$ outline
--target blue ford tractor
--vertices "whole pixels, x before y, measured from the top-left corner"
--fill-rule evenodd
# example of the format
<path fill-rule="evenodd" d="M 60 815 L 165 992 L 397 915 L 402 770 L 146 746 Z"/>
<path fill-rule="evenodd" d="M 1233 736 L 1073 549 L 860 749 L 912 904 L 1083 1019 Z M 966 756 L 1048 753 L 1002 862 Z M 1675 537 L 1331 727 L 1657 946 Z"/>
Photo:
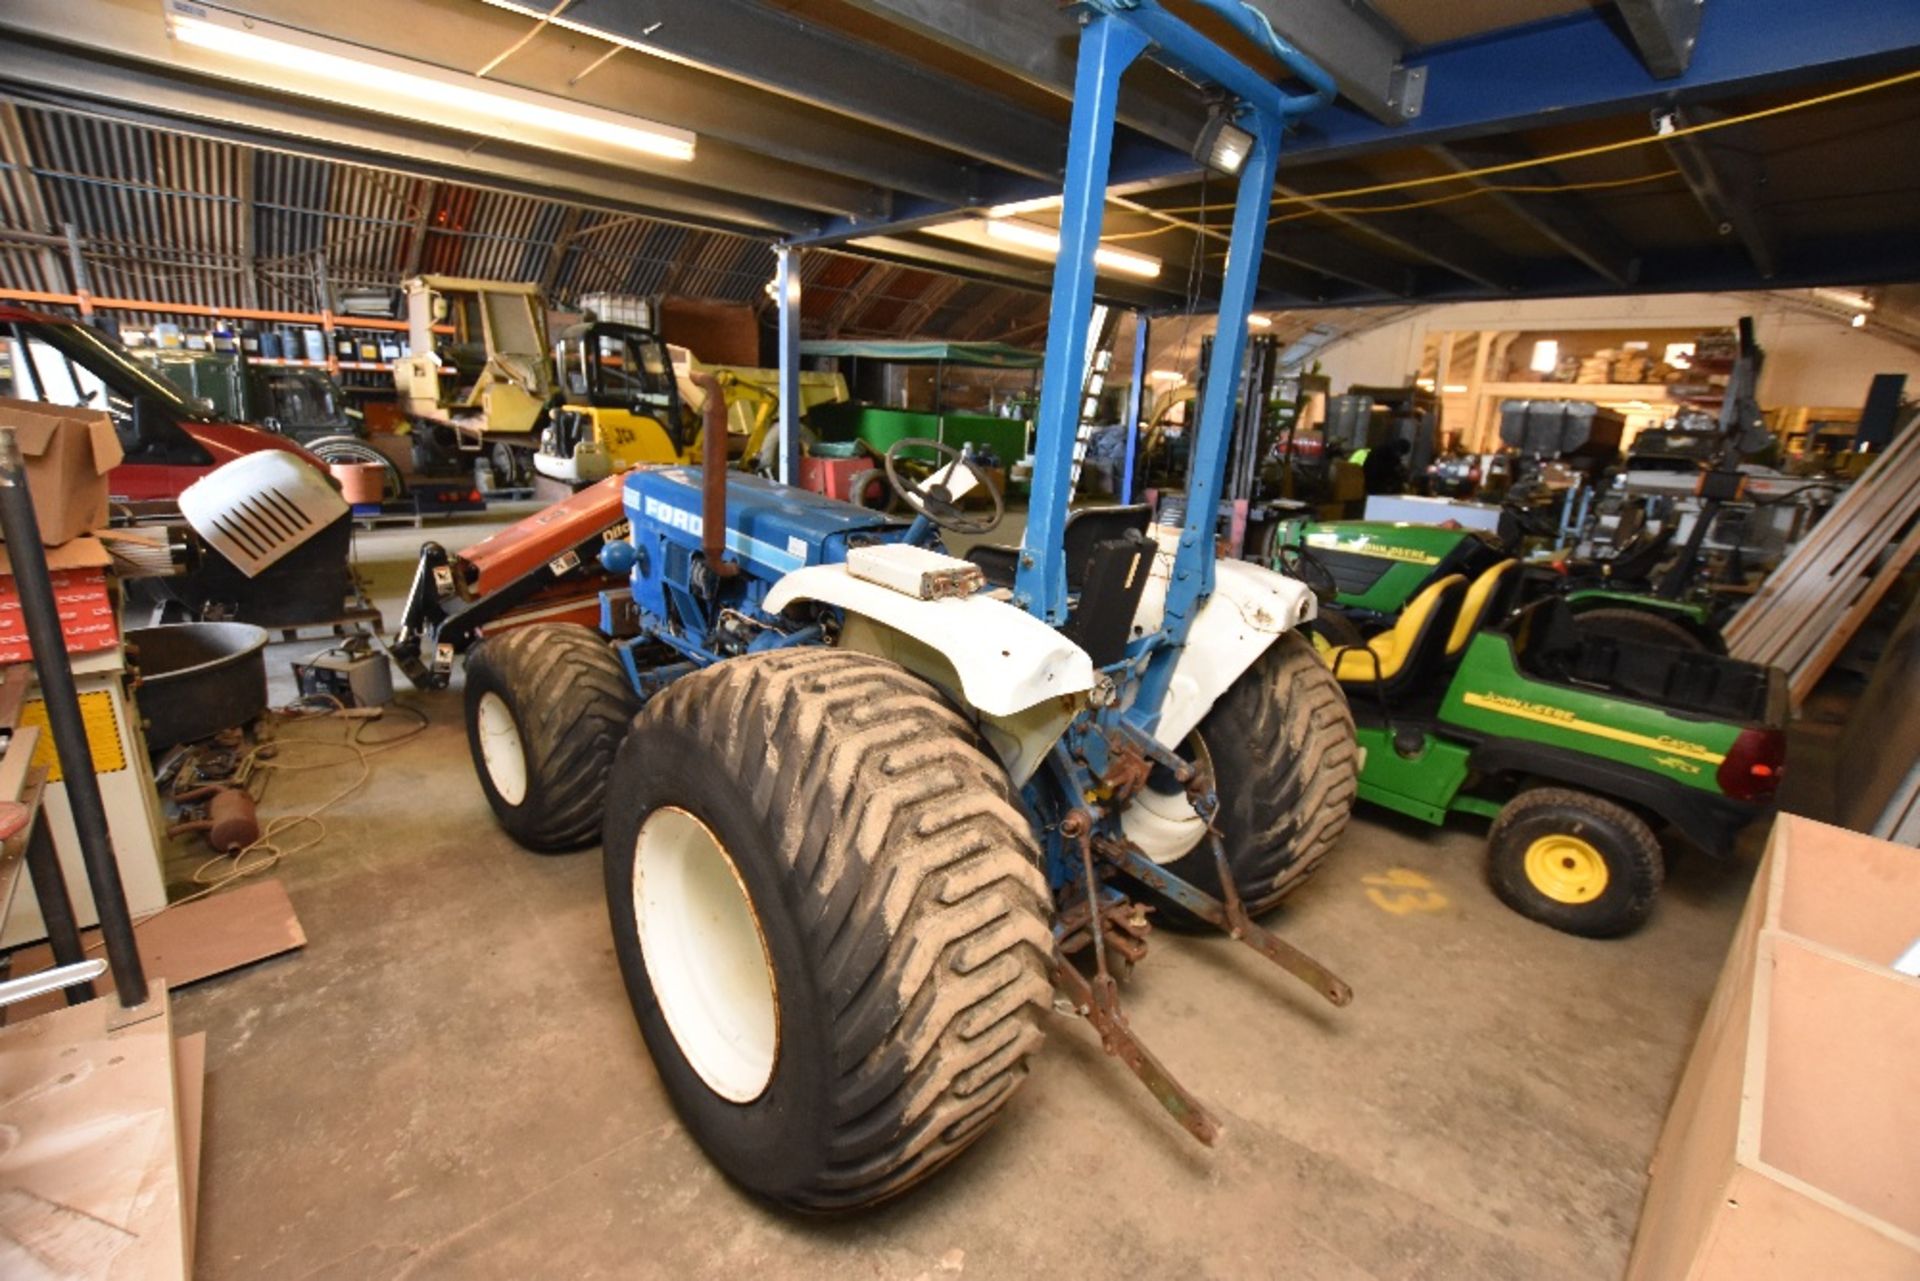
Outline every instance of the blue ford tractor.
<path fill-rule="evenodd" d="M 603 597 L 603 627 L 526 626 L 488 638 L 469 658 L 465 689 L 469 734 L 484 791 L 504 827 L 529 848 L 554 851 L 601 840 L 615 949 L 646 1043 L 683 1121 L 722 1171 L 756 1194 L 805 1210 L 851 1210 L 897 1194 L 949 1161 L 987 1129 L 1023 1081 L 1055 989 L 1194 1137 L 1212 1143 L 1218 1122 L 1140 1043 L 1121 1008 L 1115 981 L 1146 953 L 1151 922 L 1222 929 L 1343 1006 L 1348 985 L 1254 920 L 1317 867 L 1347 824 L 1359 766 L 1353 724 L 1342 690 L 1298 629 L 1316 613 L 1308 588 L 1260 565 L 1216 559 L 1213 525 L 1281 134 L 1288 120 L 1331 99 L 1332 81 L 1235 0 L 1203 1 L 1309 87 L 1286 92 L 1149 0 L 1090 0 L 1084 16 L 1029 516 L 1022 544 L 950 555 L 942 533 L 983 536 L 1001 513 L 991 477 L 968 456 L 926 441 L 901 442 L 888 454 L 888 480 L 916 515 L 910 523 L 713 465 L 636 470 L 623 479 L 629 534 L 600 555 L 630 586 Z M 1144 506 L 1070 510 L 1073 455 L 1118 82 L 1126 66 L 1148 53 L 1221 98 L 1246 147 L 1183 529 L 1154 529 Z"/>

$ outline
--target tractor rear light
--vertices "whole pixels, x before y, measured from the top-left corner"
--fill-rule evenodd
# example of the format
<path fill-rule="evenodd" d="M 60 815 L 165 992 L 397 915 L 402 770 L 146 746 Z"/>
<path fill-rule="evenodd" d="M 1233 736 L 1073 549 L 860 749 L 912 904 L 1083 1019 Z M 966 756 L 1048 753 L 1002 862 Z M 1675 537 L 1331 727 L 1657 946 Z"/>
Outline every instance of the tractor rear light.
<path fill-rule="evenodd" d="M 1770 797 L 1777 789 L 1785 772 L 1785 733 L 1778 729 L 1748 728 L 1740 733 L 1718 768 L 1717 780 L 1723 793 L 1737 800 L 1756 801 Z"/>

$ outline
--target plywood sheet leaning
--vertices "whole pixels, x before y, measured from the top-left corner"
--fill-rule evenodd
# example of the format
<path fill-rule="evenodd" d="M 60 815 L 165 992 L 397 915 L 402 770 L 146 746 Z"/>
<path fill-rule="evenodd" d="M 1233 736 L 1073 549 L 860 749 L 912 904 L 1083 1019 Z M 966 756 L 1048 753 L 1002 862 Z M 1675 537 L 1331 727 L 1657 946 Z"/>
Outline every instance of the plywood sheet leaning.
<path fill-rule="evenodd" d="M 1920 981 L 1890 968 L 1920 932 L 1920 852 L 1789 815 L 1781 817 L 1656 1150 L 1649 1188 L 1627 1273 L 1629 1281 L 1790 1281 L 1817 1276 L 1882 1281 L 1920 1276 Z"/>
<path fill-rule="evenodd" d="M 116 1002 L 102 998 L 0 1030 L 0 1185 L 0 1277 L 98 1278 L 107 1281 L 169 1281 L 187 1276 L 186 1221 L 173 1039 L 165 989 L 157 984 L 149 1000 L 157 1012 L 129 1026 L 112 1027 L 122 1012 Z"/>

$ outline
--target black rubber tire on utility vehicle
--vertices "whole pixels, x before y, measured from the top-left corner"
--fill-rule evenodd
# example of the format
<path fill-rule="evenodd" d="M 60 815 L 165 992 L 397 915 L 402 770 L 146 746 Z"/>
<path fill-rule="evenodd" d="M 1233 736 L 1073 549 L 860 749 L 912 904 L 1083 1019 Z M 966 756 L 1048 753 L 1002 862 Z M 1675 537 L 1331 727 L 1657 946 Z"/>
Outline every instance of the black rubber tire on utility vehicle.
<path fill-rule="evenodd" d="M 1316 868 L 1345 830 L 1357 793 L 1359 758 L 1352 715 L 1343 690 L 1307 638 L 1296 632 L 1283 636 L 1219 698 L 1195 732 L 1213 766 L 1220 810 L 1217 822 L 1233 880 L 1250 915 L 1271 909 Z M 1209 842 L 1204 842 L 1166 867 L 1169 871 L 1212 895 L 1222 889 Z M 1171 903 L 1164 903 L 1155 918 L 1177 928 L 1199 928 L 1204 923 Z"/>
<path fill-rule="evenodd" d="M 620 661 L 602 634 L 576 624 L 531 624 L 487 638 L 469 654 L 465 670 L 465 718 L 472 759 L 483 790 L 499 822 L 520 845 L 543 854 L 589 846 L 599 834 L 604 812 L 608 773 L 638 705 Z"/>
<path fill-rule="evenodd" d="M 646 1043 L 680 1117 L 718 1168 L 749 1191 L 790 1207 L 817 1212 L 858 1209 L 898 1194 L 945 1164 L 983 1134 L 1023 1081 L 1050 1002 L 1050 902 L 1031 828 L 1013 804 L 1005 771 L 983 752 L 968 723 L 928 686 L 896 665 L 857 653 L 808 647 L 737 658 L 678 679 L 648 703 L 616 758 L 604 838 L 606 886 L 616 953 Z M 745 968 L 759 979 L 714 1000 L 709 976 Z M 703 898 L 677 892 L 699 869 L 710 872 Z M 715 921 L 696 935 L 673 925 L 692 914 Z M 740 1045 L 763 1047 L 746 1060 L 727 1057 Z"/>
<path fill-rule="evenodd" d="M 1561 931 L 1589 938 L 1615 938 L 1637 929 L 1650 914 L 1664 878 L 1664 857 L 1655 833 L 1636 813 L 1613 801 L 1574 789 L 1545 786 L 1522 791 L 1497 815 L 1488 836 L 1488 877 L 1497 896 L 1516 912 Z"/>
<path fill-rule="evenodd" d="M 1575 614 L 1575 621 L 1580 630 L 1637 644 L 1648 644 L 1695 652 L 1710 652 L 1711 646 L 1687 625 L 1652 611 L 1628 607 L 1591 610 Z"/>

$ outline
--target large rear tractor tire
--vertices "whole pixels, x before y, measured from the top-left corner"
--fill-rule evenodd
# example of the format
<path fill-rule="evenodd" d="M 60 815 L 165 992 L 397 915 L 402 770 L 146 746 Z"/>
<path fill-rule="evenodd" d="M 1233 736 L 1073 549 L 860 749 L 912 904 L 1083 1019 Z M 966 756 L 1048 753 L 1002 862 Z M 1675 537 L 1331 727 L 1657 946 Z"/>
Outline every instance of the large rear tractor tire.
<path fill-rule="evenodd" d="M 1559 787 L 1537 787 L 1522 792 L 1505 806 L 1488 832 L 1489 880 L 1498 897 L 1516 912 L 1559 930 L 1586 938 L 1610 938 L 1633 932 L 1649 917 L 1664 877 L 1664 861 L 1658 839 L 1647 823 L 1626 807 L 1590 793 Z"/>
<path fill-rule="evenodd" d="M 465 719 L 473 761 L 487 799 L 501 825 L 524 847 L 543 854 L 587 846 L 598 836 L 603 819 L 609 768 L 638 705 L 618 657 L 601 634 L 577 624 L 536 624 L 510 630 L 483 641 L 468 657 L 465 681 Z"/>
<path fill-rule="evenodd" d="M 1357 793 L 1359 757 L 1352 717 L 1343 691 L 1308 639 L 1296 632 L 1283 636 L 1220 697 L 1185 746 L 1185 754 L 1202 756 L 1212 766 L 1221 807 L 1217 821 L 1234 883 L 1250 915 L 1268 911 L 1315 869 L 1345 830 Z M 1157 775 L 1123 815 L 1123 830 L 1158 864 L 1204 891 L 1219 896 L 1222 887 L 1205 829 L 1180 790 Z M 1200 926 L 1198 919 L 1169 902 L 1159 906 L 1158 919 L 1179 929 Z"/>
<path fill-rule="evenodd" d="M 615 761 L 604 841 L 606 884 L 615 948 L 641 1030 L 673 1104 L 696 1140 L 725 1175 L 755 1194 L 809 1212 L 855 1210 L 898 1194 L 950 1161 L 982 1134 L 1023 1082 L 1050 1000 L 1049 901 L 1031 828 L 1012 804 L 1007 776 L 979 747 L 968 726 L 932 689 L 894 664 L 850 652 L 808 647 L 734 659 L 677 680 L 647 704 Z"/>

